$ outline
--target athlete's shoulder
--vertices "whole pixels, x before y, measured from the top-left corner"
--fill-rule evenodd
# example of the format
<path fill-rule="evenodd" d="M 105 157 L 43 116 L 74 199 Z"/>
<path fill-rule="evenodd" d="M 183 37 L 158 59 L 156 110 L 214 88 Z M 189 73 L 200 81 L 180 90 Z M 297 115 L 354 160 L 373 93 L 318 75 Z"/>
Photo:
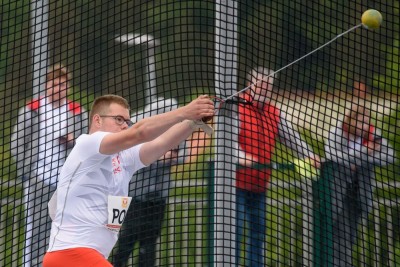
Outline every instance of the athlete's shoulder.
<path fill-rule="evenodd" d="M 90 134 L 83 134 L 78 137 L 76 141 L 76 145 L 87 144 L 89 144 L 89 147 L 94 147 L 98 146 L 94 144 L 99 143 L 100 143 L 105 136 L 112 133 L 109 132 L 97 131 L 97 132 Z"/>

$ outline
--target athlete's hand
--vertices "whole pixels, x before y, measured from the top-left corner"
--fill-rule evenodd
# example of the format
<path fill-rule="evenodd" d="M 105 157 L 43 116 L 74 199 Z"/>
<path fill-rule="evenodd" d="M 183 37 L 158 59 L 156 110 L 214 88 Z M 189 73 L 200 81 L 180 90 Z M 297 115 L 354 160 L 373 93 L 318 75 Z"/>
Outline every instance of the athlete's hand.
<path fill-rule="evenodd" d="M 187 105 L 183 107 L 183 114 L 185 118 L 185 119 L 192 120 L 201 120 L 204 118 L 212 118 L 214 115 L 214 104 L 210 97 L 206 95 L 202 95 Z"/>

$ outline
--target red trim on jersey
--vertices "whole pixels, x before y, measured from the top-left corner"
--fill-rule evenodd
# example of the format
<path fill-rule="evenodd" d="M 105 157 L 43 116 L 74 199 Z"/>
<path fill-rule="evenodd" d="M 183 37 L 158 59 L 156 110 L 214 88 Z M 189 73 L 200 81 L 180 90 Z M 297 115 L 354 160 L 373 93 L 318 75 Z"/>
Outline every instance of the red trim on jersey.
<path fill-rule="evenodd" d="M 373 125 L 370 125 L 368 134 L 367 138 L 363 138 L 363 142 L 362 140 L 363 145 L 367 145 L 368 142 L 370 142 L 374 141 L 374 131 L 375 129 Z"/>
<path fill-rule="evenodd" d="M 34 111 L 37 111 L 39 109 L 40 105 L 40 100 L 44 97 L 42 97 L 38 99 L 33 99 L 27 103 L 27 107 Z"/>
<path fill-rule="evenodd" d="M 68 110 L 72 112 L 75 115 L 80 114 L 82 111 L 82 109 L 79 103 L 67 100 L 68 106 Z"/>
<path fill-rule="evenodd" d="M 375 128 L 372 124 L 371 126 L 370 124 L 368 133 L 367 138 L 362 137 L 362 145 L 364 145 L 364 146 L 368 144 L 368 142 L 370 142 L 374 141 L 374 134 Z M 349 140 L 349 135 L 348 128 L 346 124 L 343 124 L 342 129 L 343 133 L 346 135 L 346 139 Z"/>
<path fill-rule="evenodd" d="M 75 115 L 81 114 L 82 110 L 82 108 L 80 104 L 79 103 L 68 100 L 67 99 L 68 111 L 70 111 Z M 36 111 L 39 109 L 40 105 L 40 100 L 44 98 L 42 97 L 38 98 L 40 99 L 33 99 L 28 102 L 27 103 L 27 107 L 32 110 L 35 111 Z"/>

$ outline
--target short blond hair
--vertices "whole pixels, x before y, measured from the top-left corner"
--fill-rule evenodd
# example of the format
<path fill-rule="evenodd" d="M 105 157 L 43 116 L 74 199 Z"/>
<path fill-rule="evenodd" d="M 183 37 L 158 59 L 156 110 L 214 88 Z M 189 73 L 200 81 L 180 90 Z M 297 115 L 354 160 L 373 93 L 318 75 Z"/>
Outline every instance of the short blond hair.
<path fill-rule="evenodd" d="M 68 81 L 72 78 L 67 68 L 63 65 L 59 63 L 53 65 L 48 68 L 46 77 L 47 81 L 55 80 L 56 79 L 60 78 L 64 78 Z"/>
<path fill-rule="evenodd" d="M 111 104 L 117 104 L 129 110 L 130 110 L 130 107 L 126 99 L 120 96 L 112 94 L 108 94 L 108 95 L 101 96 L 95 99 L 91 107 L 89 118 L 89 126 L 91 126 L 93 120 L 93 116 L 96 114 L 106 114 L 108 111 Z"/>

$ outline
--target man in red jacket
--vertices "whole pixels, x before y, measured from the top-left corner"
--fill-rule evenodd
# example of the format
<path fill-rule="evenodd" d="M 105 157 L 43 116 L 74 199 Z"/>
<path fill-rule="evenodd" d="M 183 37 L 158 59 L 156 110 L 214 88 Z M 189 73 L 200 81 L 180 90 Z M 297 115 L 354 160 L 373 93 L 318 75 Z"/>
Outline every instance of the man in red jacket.
<path fill-rule="evenodd" d="M 312 151 L 305 142 L 301 140 L 299 133 L 295 131 L 292 125 L 286 118 L 286 113 L 280 110 L 270 102 L 274 77 L 269 69 L 258 67 L 250 72 L 248 79 L 251 85 L 251 90 L 241 94 L 240 98 L 243 98 L 245 103 L 239 105 L 239 125 L 240 129 L 239 136 L 239 164 L 241 167 L 237 169 L 236 182 L 236 199 L 237 203 L 236 240 L 236 261 L 239 265 L 240 257 L 240 247 L 244 232 L 244 224 L 246 220 L 249 225 L 248 238 L 250 239 L 244 244 L 247 249 L 245 256 L 245 266 L 264 266 L 263 252 L 263 248 L 266 232 L 266 207 L 265 203 L 266 191 L 271 173 L 271 168 L 260 168 L 259 165 L 268 166 L 271 162 L 271 158 L 274 151 L 276 140 L 278 139 L 297 153 L 299 157 L 308 157 L 318 165 L 319 159 Z"/>

